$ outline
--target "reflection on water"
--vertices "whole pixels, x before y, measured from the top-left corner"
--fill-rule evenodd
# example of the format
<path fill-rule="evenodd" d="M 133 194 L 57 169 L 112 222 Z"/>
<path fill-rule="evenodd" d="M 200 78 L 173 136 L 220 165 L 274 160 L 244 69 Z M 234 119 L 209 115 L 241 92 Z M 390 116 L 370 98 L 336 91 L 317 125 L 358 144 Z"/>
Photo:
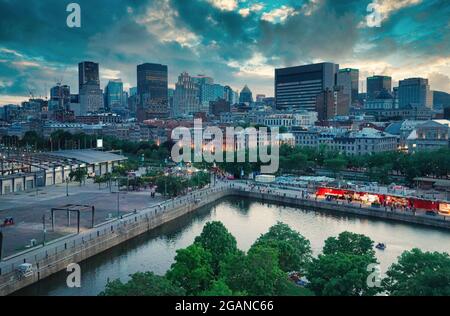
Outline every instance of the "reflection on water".
<path fill-rule="evenodd" d="M 311 210 L 305 210 L 289 206 L 273 204 L 239 198 L 225 198 L 214 205 L 203 208 L 113 248 L 81 263 L 82 287 L 78 289 L 66 288 L 66 272 L 60 272 L 40 282 L 20 291 L 15 295 L 96 295 L 103 289 L 108 279 L 112 280 L 118 278 L 126 281 L 129 274 L 139 271 L 152 271 L 158 274 L 164 274 L 172 263 L 177 249 L 187 247 L 201 231 L 206 222 L 214 220 L 221 221 L 236 238 L 240 249 L 247 250 L 256 239 L 278 221 L 286 223 L 310 240 L 314 254 L 320 253 L 325 239 L 330 236 L 335 236 L 346 230 L 367 235 L 376 242 L 384 242 L 387 246 L 386 251 L 377 251 L 377 256 L 380 262 L 382 273 L 405 250 L 415 247 L 430 251 L 450 252 L 449 231 L 413 225 Z"/>

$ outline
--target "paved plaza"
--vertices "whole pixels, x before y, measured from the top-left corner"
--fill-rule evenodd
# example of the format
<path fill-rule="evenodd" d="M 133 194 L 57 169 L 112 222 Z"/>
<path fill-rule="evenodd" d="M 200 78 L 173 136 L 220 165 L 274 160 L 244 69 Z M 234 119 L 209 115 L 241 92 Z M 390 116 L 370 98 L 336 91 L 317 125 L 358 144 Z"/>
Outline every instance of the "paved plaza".
<path fill-rule="evenodd" d="M 60 207 L 69 204 L 81 204 L 95 207 L 95 224 L 98 224 L 118 215 L 118 204 L 120 215 L 142 209 L 162 201 L 162 197 L 158 195 L 152 199 L 149 190 L 133 191 L 122 191 L 118 194 L 117 187 L 113 186 L 111 190 L 104 183 L 99 190 L 98 184 L 94 184 L 91 179 L 81 186 L 77 183 L 69 183 L 69 196 L 65 196 L 67 188 L 64 184 L 41 188 L 37 191 L 19 193 L 10 195 L 0 196 L 0 220 L 2 224 L 5 217 L 13 217 L 15 224 L 1 228 L 4 237 L 3 244 L 3 258 L 26 249 L 33 238 L 37 244 L 43 243 L 44 231 L 43 216 L 45 216 L 46 233 L 44 238 L 48 241 L 68 235 L 77 232 L 77 224 L 76 215 L 72 214 L 69 227 L 66 211 L 55 213 L 55 231 L 51 231 L 51 208 Z M 80 229 L 85 230 L 91 227 L 91 213 L 87 211 L 82 211 L 80 221 Z"/>

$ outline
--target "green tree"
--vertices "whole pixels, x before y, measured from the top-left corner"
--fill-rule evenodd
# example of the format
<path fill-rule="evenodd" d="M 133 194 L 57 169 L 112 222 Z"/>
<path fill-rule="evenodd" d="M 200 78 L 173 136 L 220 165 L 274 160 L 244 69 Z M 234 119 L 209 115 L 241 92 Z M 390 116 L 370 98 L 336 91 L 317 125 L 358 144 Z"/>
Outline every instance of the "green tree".
<path fill-rule="evenodd" d="M 220 276 L 226 283 L 233 292 L 241 291 L 245 293 L 247 268 L 246 263 L 246 257 L 245 253 L 240 250 L 236 251 L 238 252 L 228 255 L 220 264 Z"/>
<path fill-rule="evenodd" d="M 276 250 L 270 247 L 262 246 L 255 246 L 250 249 L 246 257 L 245 263 L 244 284 L 243 290 L 250 295 L 260 295 L 264 296 L 277 295 L 277 291 L 278 291 L 282 282 L 286 277 L 285 273 L 280 268 L 278 262 L 278 254 Z"/>
<path fill-rule="evenodd" d="M 123 283 L 118 279 L 107 283 L 104 291 L 99 294 L 101 296 L 181 296 L 186 294 L 185 290 L 178 286 L 173 285 L 169 280 L 162 276 L 158 276 L 150 272 L 139 272 L 131 275 L 131 279 L 127 282 Z"/>
<path fill-rule="evenodd" d="M 206 223 L 200 235 L 196 237 L 194 242 L 199 244 L 206 250 L 210 252 L 212 256 L 211 263 L 215 274 L 218 275 L 219 273 L 220 264 L 228 255 L 233 254 L 237 252 L 237 245 L 236 240 L 232 234 L 228 232 L 227 228 L 223 224 L 222 222 L 216 221 Z"/>
<path fill-rule="evenodd" d="M 221 265 L 221 276 L 232 291 L 240 293 L 244 295 L 261 295 L 265 296 L 272 295 L 279 295 L 281 291 L 286 290 L 286 284 L 284 283 L 287 279 L 286 275 L 280 268 L 278 262 L 278 254 L 276 250 L 270 247 L 261 245 L 252 247 L 246 256 L 241 252 L 228 256 Z"/>
<path fill-rule="evenodd" d="M 211 288 L 201 293 L 202 296 L 229 296 L 234 295 L 232 291 L 228 286 L 223 279 L 219 279 L 219 280 L 213 282 Z"/>
<path fill-rule="evenodd" d="M 330 237 L 325 240 L 325 244 L 323 250 L 323 254 L 327 255 L 332 254 L 341 253 L 357 255 L 368 255 L 373 258 L 375 258 L 375 252 L 373 248 L 374 242 L 368 237 L 364 235 L 346 231 L 339 234 L 337 238 L 335 237 Z"/>
<path fill-rule="evenodd" d="M 199 244 L 194 244 L 184 249 L 178 249 L 175 257 L 175 261 L 166 275 L 168 279 L 174 283 L 177 286 L 183 287 L 186 291 L 188 295 L 196 295 L 210 288 L 210 286 L 213 280 L 213 273 L 211 265 L 211 253 L 204 249 Z"/>
<path fill-rule="evenodd" d="M 294 271 L 303 271 L 311 259 L 311 251 L 310 242 L 297 232 L 293 230 L 286 224 L 279 222 L 277 224 L 271 227 L 267 233 L 260 236 L 252 247 L 260 246 L 263 245 L 275 249 L 278 256 L 279 265 L 282 270 L 287 272 Z"/>
<path fill-rule="evenodd" d="M 337 158 L 332 158 L 324 160 L 324 167 L 330 170 L 336 175 L 347 165 L 347 161 L 344 158 L 340 157 L 335 157 Z"/>
<path fill-rule="evenodd" d="M 69 174 L 69 177 L 71 181 L 73 180 L 80 183 L 80 187 L 84 181 L 85 181 L 87 176 L 87 172 L 86 168 L 77 168 L 76 170 L 72 170 Z"/>
<path fill-rule="evenodd" d="M 320 255 L 312 261 L 308 268 L 307 277 L 310 282 L 308 286 L 316 295 L 323 296 L 369 296 L 377 294 L 378 291 L 376 287 L 369 287 L 367 281 L 368 277 L 371 272 L 367 270 L 368 265 L 374 262 L 372 257 L 367 255 L 355 255 L 339 252 L 335 254 Z"/>
<path fill-rule="evenodd" d="M 157 191 L 159 193 L 164 194 L 166 193 L 170 196 L 176 196 L 180 194 L 187 188 L 188 184 L 187 180 L 175 176 L 169 175 L 167 176 L 161 176 L 156 179 Z"/>
<path fill-rule="evenodd" d="M 389 295 L 396 296 L 450 296 L 450 258 L 447 253 L 429 252 L 423 252 L 419 249 L 415 248 L 410 251 L 404 251 L 399 258 L 397 263 L 392 264 L 382 282 L 383 288 Z"/>

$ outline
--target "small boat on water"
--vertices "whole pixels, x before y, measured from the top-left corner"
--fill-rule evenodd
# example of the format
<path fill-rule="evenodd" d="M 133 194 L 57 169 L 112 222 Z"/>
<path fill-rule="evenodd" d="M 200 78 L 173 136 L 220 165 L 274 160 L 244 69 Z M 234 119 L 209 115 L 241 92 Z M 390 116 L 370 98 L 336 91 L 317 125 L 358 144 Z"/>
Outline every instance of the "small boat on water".
<path fill-rule="evenodd" d="M 378 243 L 375 247 L 380 250 L 385 250 L 386 246 L 384 243 Z"/>

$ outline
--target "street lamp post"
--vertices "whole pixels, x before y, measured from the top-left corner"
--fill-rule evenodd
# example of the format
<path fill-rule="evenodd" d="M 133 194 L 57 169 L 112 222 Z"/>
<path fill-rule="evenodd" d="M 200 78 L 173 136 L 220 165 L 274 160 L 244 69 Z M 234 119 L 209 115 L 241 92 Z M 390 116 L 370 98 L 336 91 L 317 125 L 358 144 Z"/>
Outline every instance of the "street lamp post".
<path fill-rule="evenodd" d="M 117 216 L 119 219 L 120 215 L 120 191 L 117 191 Z"/>
<path fill-rule="evenodd" d="M 46 228 L 45 217 L 45 213 L 42 218 L 43 228 L 43 244 L 45 247 L 46 237 Z"/>

